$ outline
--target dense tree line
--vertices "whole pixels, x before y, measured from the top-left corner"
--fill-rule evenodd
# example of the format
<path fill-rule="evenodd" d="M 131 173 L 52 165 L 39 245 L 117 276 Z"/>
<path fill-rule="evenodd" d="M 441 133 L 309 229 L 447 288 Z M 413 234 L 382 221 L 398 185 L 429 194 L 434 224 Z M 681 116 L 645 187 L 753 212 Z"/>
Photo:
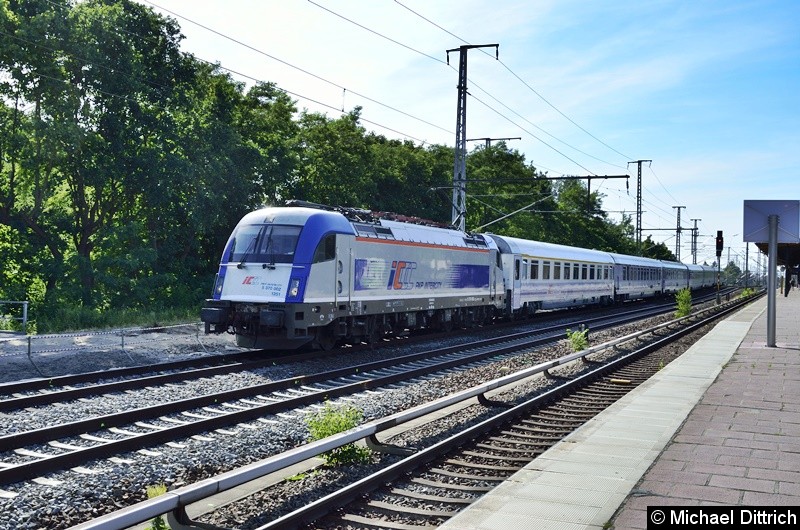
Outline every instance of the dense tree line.
<path fill-rule="evenodd" d="M 180 29 L 175 21 L 129 0 L 0 0 L 0 299 L 30 299 L 42 332 L 65 308 L 80 307 L 93 312 L 113 308 L 196 307 L 207 294 L 223 245 L 236 222 L 246 212 L 263 204 L 280 204 L 288 198 L 398 212 L 446 222 L 450 219 L 453 152 L 451 147 L 392 140 L 368 131 L 361 125 L 359 107 L 337 118 L 304 110 L 276 85 L 266 82 L 247 87 L 218 68 L 180 51 Z M 634 254 L 630 219 L 615 225 L 602 210 L 601 197 L 579 181 L 550 181 L 518 152 L 499 144 L 475 149 L 467 158 L 470 187 L 468 228 Z M 670 254 L 662 244 L 649 252 Z M 487 224 L 524 207 L 524 212 Z"/>

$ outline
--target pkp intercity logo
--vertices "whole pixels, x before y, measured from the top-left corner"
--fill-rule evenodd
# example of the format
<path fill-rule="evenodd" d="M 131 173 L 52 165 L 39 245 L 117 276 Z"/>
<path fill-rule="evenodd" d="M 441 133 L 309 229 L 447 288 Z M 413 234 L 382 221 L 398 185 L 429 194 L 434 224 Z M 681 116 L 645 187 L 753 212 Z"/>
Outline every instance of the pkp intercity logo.
<path fill-rule="evenodd" d="M 402 261 L 398 260 L 392 262 L 387 288 L 390 290 L 402 290 L 411 289 L 415 286 L 412 280 L 412 274 L 417 265 L 416 262 Z"/>

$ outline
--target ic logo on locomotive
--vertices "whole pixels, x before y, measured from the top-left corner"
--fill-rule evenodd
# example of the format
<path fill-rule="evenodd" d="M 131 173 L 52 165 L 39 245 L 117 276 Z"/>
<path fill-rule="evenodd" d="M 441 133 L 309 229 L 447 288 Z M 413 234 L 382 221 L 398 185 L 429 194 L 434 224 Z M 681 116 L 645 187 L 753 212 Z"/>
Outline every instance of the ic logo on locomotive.
<path fill-rule="evenodd" d="M 416 262 L 400 261 L 393 261 L 391 267 L 387 289 L 392 290 L 404 290 L 413 288 L 414 284 L 411 280 L 412 273 L 416 268 Z"/>

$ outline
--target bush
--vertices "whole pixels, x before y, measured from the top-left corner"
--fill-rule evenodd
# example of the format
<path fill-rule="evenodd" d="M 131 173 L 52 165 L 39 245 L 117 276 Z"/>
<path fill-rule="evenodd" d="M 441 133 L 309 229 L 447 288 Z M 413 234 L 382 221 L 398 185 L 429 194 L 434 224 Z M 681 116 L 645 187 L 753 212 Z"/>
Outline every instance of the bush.
<path fill-rule="evenodd" d="M 316 441 L 340 433 L 357 426 L 363 418 L 363 414 L 355 408 L 350 406 L 334 407 L 330 402 L 326 402 L 324 409 L 308 418 L 307 423 L 310 433 L 310 441 Z M 370 461 L 371 452 L 368 448 L 357 446 L 353 443 L 326 452 L 322 456 L 328 466 L 333 466 Z"/>
<path fill-rule="evenodd" d="M 582 351 L 588 347 L 588 338 L 589 328 L 573 331 L 569 329 L 566 330 L 566 334 L 569 341 L 572 347 L 573 351 Z"/>
<path fill-rule="evenodd" d="M 676 317 L 679 318 L 689 315 L 691 313 L 692 303 L 692 299 L 691 292 L 688 288 L 684 288 L 679 291 L 675 295 L 677 307 L 675 314 Z"/>
<path fill-rule="evenodd" d="M 48 310 L 39 311 L 37 321 L 39 333 L 55 333 L 91 329 L 138 327 L 156 327 L 166 325 L 199 321 L 200 305 L 185 307 L 145 309 L 130 308 L 94 309 L 76 305 L 61 304 Z"/>

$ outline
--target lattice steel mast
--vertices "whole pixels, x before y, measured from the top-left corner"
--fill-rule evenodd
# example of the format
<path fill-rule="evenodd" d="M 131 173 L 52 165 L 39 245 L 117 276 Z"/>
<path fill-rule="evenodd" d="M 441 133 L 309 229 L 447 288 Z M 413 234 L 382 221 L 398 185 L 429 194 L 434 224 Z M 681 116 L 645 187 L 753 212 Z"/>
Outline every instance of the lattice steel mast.
<path fill-rule="evenodd" d="M 499 55 L 499 44 L 486 44 L 484 45 L 464 45 L 454 49 L 446 50 L 448 65 L 449 63 L 449 52 L 460 51 L 457 112 L 456 135 L 454 164 L 452 226 L 460 230 L 465 231 L 466 205 L 466 109 L 467 85 L 467 53 L 469 49 L 487 47 L 495 47 L 497 59 Z"/>

